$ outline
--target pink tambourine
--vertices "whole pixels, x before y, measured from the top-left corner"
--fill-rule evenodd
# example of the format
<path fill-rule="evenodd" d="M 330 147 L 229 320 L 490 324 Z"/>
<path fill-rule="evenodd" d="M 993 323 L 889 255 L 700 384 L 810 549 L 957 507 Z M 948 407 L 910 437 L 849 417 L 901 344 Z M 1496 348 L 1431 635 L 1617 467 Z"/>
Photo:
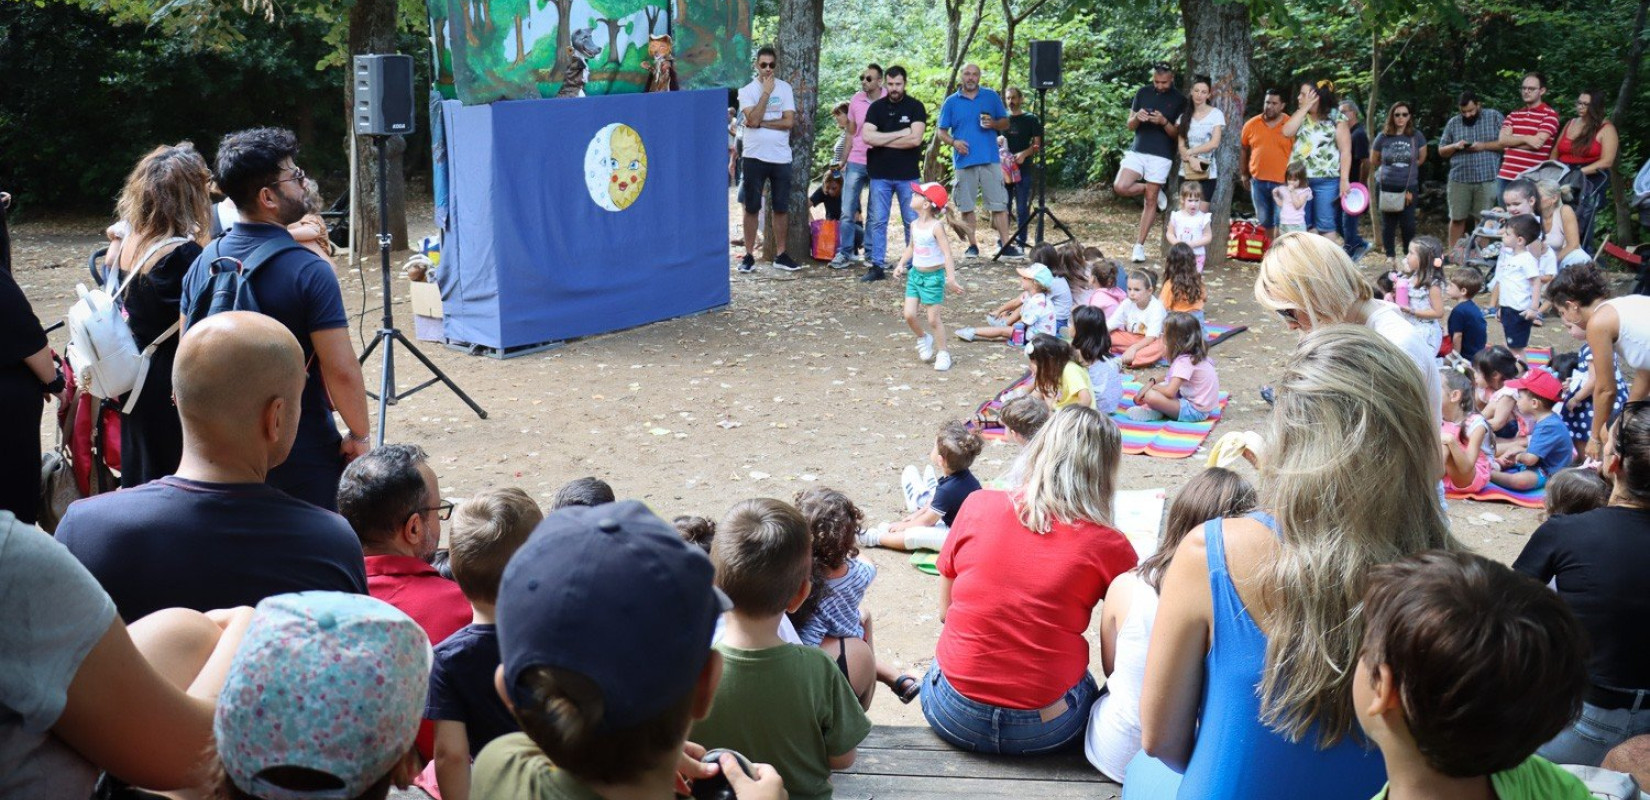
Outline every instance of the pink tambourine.
<path fill-rule="evenodd" d="M 1368 188 L 1362 183 L 1353 182 L 1349 186 L 1347 192 L 1342 198 L 1341 202 L 1344 212 L 1353 216 L 1359 216 L 1366 212 L 1370 205 L 1370 196 Z"/>

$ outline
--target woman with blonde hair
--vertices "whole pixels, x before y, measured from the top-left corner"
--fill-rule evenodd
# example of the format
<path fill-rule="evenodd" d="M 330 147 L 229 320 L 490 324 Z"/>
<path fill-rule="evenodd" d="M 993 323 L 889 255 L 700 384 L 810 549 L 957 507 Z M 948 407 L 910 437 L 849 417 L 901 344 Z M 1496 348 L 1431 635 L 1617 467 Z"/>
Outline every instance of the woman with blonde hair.
<path fill-rule="evenodd" d="M 1393 303 L 1374 299 L 1371 283 L 1339 245 L 1323 237 L 1309 233 L 1290 233 L 1280 236 L 1268 250 L 1261 263 L 1254 292 L 1261 306 L 1274 310 L 1289 328 L 1304 334 L 1329 325 L 1347 323 L 1364 326 L 1382 336 L 1408 355 L 1418 370 L 1431 412 L 1431 430 L 1435 432 L 1442 419 L 1442 390 L 1436 363 L 1436 351 Z M 1441 464 L 1434 477 L 1441 473 Z"/>
<path fill-rule="evenodd" d="M 111 229 L 115 235 L 105 260 L 109 285 L 116 288 L 139 350 L 158 342 L 135 404 L 122 418 L 121 486 L 131 487 L 174 473 L 182 456 L 181 422 L 172 400 L 171 372 L 177 348 L 183 278 L 206 242 L 211 204 L 208 187 L 211 176 L 204 160 L 189 142 L 157 147 L 140 160 L 127 179 L 117 204 L 118 221 Z"/>
<path fill-rule="evenodd" d="M 1575 209 L 1566 202 L 1565 190 L 1555 181 L 1549 179 L 1536 182 L 1537 200 L 1537 215 L 1542 222 L 1544 243 L 1554 254 L 1560 269 L 1591 261 L 1592 257 L 1582 248 L 1581 228 Z"/>
<path fill-rule="evenodd" d="M 1385 781 L 1382 757 L 1358 739 L 1350 684 L 1363 626 L 1359 601 L 1368 568 L 1426 549 L 1458 549 L 1437 497 L 1437 428 L 1427 416 L 1425 389 L 1404 353 L 1380 336 L 1358 325 L 1332 325 L 1307 335 L 1284 369 L 1259 471 L 1259 511 L 1241 519 L 1212 520 L 1182 541 L 1162 581 L 1162 597 L 1153 628 L 1141 700 L 1143 753 L 1128 765 L 1128 798 L 1369 798 Z"/>
<path fill-rule="evenodd" d="M 1115 578 L 1136 566 L 1136 551 L 1111 523 L 1122 439 L 1114 422 L 1091 407 L 1071 404 L 1057 411 L 1027 446 L 1025 481 L 1017 491 L 978 490 L 963 503 L 938 559 L 942 628 L 933 665 L 920 679 L 923 714 L 937 735 L 956 746 L 976 752 L 1016 755 L 1050 752 L 1081 736 L 1099 688 L 1088 670 L 1090 647 L 1085 635 L 1095 608 Z"/>

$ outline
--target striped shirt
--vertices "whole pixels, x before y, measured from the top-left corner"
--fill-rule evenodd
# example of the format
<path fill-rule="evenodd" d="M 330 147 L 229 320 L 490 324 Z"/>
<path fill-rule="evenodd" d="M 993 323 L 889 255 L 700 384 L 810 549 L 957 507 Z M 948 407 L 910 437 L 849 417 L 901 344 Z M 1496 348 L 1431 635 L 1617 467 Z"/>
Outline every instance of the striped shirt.
<path fill-rule="evenodd" d="M 876 567 L 870 563 L 851 558 L 846 561 L 848 570 L 842 577 L 826 579 L 823 594 L 816 607 L 814 615 L 798 629 L 798 635 L 808 646 L 818 646 L 826 635 L 840 638 L 863 637 L 864 631 L 859 606 L 868 587 L 876 575 Z"/>
<path fill-rule="evenodd" d="M 1546 145 L 1538 150 L 1521 146 L 1506 148 L 1503 153 L 1501 167 L 1498 177 L 1504 180 L 1512 180 L 1546 159 L 1559 128 L 1559 116 L 1552 107 L 1543 102 L 1532 108 L 1522 108 L 1507 115 L 1504 127 L 1510 127 L 1513 135 L 1530 136 L 1545 133 L 1548 137 Z"/>

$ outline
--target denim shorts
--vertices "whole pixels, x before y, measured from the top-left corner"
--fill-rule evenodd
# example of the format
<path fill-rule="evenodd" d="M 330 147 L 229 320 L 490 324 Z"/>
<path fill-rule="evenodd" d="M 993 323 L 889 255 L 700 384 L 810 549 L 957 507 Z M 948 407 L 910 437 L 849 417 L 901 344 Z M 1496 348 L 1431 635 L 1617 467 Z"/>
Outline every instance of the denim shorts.
<path fill-rule="evenodd" d="M 1208 419 L 1213 411 L 1203 411 L 1196 408 L 1191 401 L 1184 397 L 1179 399 L 1179 412 L 1176 420 L 1183 422 L 1200 422 Z"/>
<path fill-rule="evenodd" d="M 1099 693 L 1095 680 L 1086 671 L 1080 681 L 1060 698 L 1067 704 L 1066 711 L 1045 722 L 1039 710 L 1008 709 L 976 702 L 962 695 L 945 679 L 936 660 L 922 680 L 921 700 L 924 716 L 937 735 L 957 747 L 974 752 L 1009 755 L 1025 755 L 1052 752 L 1079 740 L 1086 729 L 1091 708 Z"/>
<path fill-rule="evenodd" d="M 1579 718 L 1550 741 L 1537 750 L 1537 754 L 1555 763 L 1577 764 L 1597 766 L 1611 749 L 1630 738 L 1650 731 L 1650 703 L 1642 699 L 1635 707 L 1616 709 L 1605 709 L 1584 702 Z"/>
<path fill-rule="evenodd" d="M 1510 349 L 1521 350 L 1527 346 L 1533 326 L 1531 321 L 1525 318 L 1520 311 L 1508 307 L 1502 306 L 1499 311 L 1499 316 L 1505 336 L 1507 345 Z"/>

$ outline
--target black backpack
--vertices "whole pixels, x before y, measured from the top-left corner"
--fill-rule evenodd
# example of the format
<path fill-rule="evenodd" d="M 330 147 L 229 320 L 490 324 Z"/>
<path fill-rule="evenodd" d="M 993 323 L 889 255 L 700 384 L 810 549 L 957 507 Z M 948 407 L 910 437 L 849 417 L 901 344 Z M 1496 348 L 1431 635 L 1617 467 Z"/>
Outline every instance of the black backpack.
<path fill-rule="evenodd" d="M 205 261 L 208 277 L 194 298 L 185 328 L 193 325 L 209 316 L 227 311 L 261 312 L 253 291 L 252 280 L 258 269 L 284 252 L 305 249 L 289 236 L 284 235 L 261 244 L 243 260 L 219 255 L 222 239 L 215 240 L 209 244 L 201 257 Z"/>

